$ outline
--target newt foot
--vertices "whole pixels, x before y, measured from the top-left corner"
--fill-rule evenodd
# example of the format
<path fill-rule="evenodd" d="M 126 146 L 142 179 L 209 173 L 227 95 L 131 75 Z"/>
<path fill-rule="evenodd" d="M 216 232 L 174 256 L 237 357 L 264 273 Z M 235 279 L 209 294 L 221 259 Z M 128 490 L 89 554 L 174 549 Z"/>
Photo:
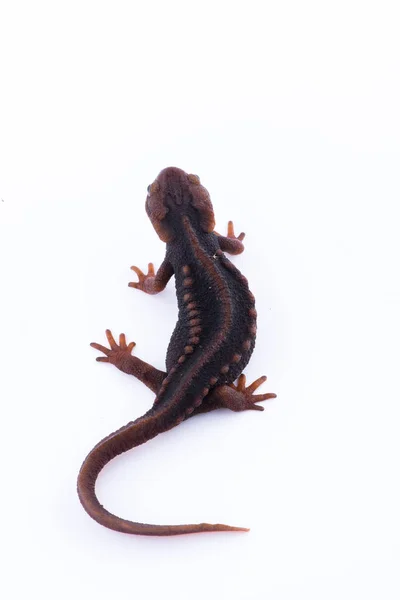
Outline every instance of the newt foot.
<path fill-rule="evenodd" d="M 242 374 L 238 377 L 237 384 L 229 384 L 229 387 L 236 391 L 241 396 L 240 400 L 235 397 L 236 403 L 235 401 L 236 406 L 234 410 L 240 411 L 245 410 L 256 410 L 263 411 L 265 408 L 255 403 L 263 401 L 270 399 L 276 398 L 276 394 L 272 393 L 258 394 L 254 395 L 253 392 L 257 390 L 268 378 L 265 376 L 261 376 L 246 388 L 246 376 Z"/>
<path fill-rule="evenodd" d="M 237 240 L 241 242 L 244 238 L 245 237 L 245 233 L 240 233 L 239 236 L 236 236 L 234 232 L 234 228 L 233 221 L 229 221 L 228 223 L 228 227 L 227 238 Z"/>
<path fill-rule="evenodd" d="M 106 329 L 106 336 L 110 346 L 110 349 L 100 344 L 92 342 L 90 346 L 102 352 L 106 356 L 100 356 L 96 358 L 96 361 L 101 362 L 105 362 L 113 364 L 121 369 L 121 368 L 126 361 L 131 359 L 131 353 L 136 344 L 135 342 L 126 343 L 126 337 L 124 333 L 121 333 L 119 337 L 119 344 L 117 344 L 110 330 Z"/>
<path fill-rule="evenodd" d="M 142 291 L 149 294 L 153 294 L 158 293 L 159 289 L 156 289 L 155 282 L 156 277 L 153 263 L 148 263 L 148 273 L 144 274 L 139 268 L 135 266 L 131 266 L 131 270 L 132 270 L 137 274 L 139 281 L 137 282 L 129 282 L 128 286 Z"/>

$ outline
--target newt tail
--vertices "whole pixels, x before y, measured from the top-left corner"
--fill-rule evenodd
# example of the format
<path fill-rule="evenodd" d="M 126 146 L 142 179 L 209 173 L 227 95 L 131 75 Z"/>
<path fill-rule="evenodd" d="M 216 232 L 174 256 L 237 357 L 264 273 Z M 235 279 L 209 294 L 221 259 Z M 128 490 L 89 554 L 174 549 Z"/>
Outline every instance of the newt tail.
<path fill-rule="evenodd" d="M 250 531 L 246 528 L 234 527 L 228 525 L 203 523 L 179 525 L 157 525 L 135 522 L 120 518 L 106 510 L 100 503 L 95 493 L 95 483 L 100 472 L 107 463 L 121 453 L 137 446 L 154 437 L 159 433 L 157 425 L 157 415 L 152 415 L 148 413 L 136 421 L 127 425 L 104 439 L 96 445 L 86 458 L 81 468 L 78 479 L 78 494 L 81 502 L 87 513 L 100 524 L 112 530 L 124 533 L 151 536 L 169 536 L 194 533 L 209 532 L 240 531 Z M 121 446 L 118 440 L 123 435 L 123 443 Z"/>

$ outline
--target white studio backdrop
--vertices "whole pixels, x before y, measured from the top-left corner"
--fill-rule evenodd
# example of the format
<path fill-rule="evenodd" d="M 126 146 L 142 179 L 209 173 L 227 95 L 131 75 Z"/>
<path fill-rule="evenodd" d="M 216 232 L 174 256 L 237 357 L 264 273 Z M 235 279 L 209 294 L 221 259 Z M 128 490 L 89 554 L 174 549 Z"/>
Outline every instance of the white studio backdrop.
<path fill-rule="evenodd" d="M 3 598 L 145 598 L 257 600 L 399 598 L 400 519 L 399 514 L 399 320 L 398 234 L 400 106 L 398 16 L 396 2 L 284 2 L 2 2 L 0 10 L 0 296 L 2 435 L 2 538 L 6 556 L 1 584 Z M 110 463 L 99 478 L 98 495 L 106 507 L 122 517 L 153 523 L 219 522 L 251 527 L 250 534 L 215 534 L 159 539 L 123 536 L 100 527 L 83 512 L 75 492 L 77 472 L 86 453 L 105 435 L 148 410 L 153 396 L 142 384 L 96 361 L 88 342 L 104 343 L 106 327 L 136 342 L 135 354 L 161 369 L 176 316 L 174 285 L 152 298 L 126 286 L 135 277 L 128 267 L 161 263 L 164 250 L 144 212 L 145 190 L 162 168 L 173 165 L 198 175 L 211 194 L 220 233 L 232 218 L 237 232 L 246 231 L 245 252 L 232 260 L 248 278 L 257 303 L 259 326 L 256 350 L 245 372 L 251 381 L 263 374 L 269 375 L 263 390 L 278 393 L 262 413 L 217 412 L 195 418 Z"/>

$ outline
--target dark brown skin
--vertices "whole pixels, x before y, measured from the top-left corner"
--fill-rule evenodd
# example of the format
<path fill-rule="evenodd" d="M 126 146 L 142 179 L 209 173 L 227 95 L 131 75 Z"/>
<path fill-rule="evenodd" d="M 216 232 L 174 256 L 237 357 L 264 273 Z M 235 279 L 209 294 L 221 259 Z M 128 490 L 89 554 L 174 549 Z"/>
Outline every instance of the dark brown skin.
<path fill-rule="evenodd" d="M 115 531 L 133 534 L 158 536 L 217 531 L 249 531 L 245 528 L 209 523 L 165 526 L 137 523 L 120 518 L 108 512 L 99 502 L 95 494 L 95 483 L 100 472 L 107 463 L 120 454 L 135 447 L 172 428 L 191 416 L 221 408 L 237 411 L 264 409 L 256 403 L 277 396 L 271 393 L 254 395 L 258 387 L 267 379 L 264 375 L 246 388 L 246 378 L 242 373 L 254 349 L 256 332 L 256 314 L 254 297 L 249 290 L 247 280 L 223 253 L 240 254 L 244 249 L 243 242 L 244 234 L 235 237 L 232 221 L 228 226 L 228 236 L 221 236 L 214 231 L 214 214 L 208 191 L 201 185 L 198 177 L 172 167 L 163 170 L 148 189 L 146 211 L 158 235 L 166 244 L 166 257 L 156 274 L 150 262 L 146 276 L 138 267 L 131 267 L 140 281 L 128 285 L 153 295 L 164 289 L 172 275 L 175 275 L 179 317 L 168 348 L 166 360 L 166 373 L 131 355 L 135 342 L 128 343 L 122 333 L 117 344 L 110 330 L 106 331 L 109 348 L 96 343 L 90 345 L 105 354 L 96 361 L 111 363 L 124 372 L 135 376 L 156 394 L 154 405 L 146 414 L 109 435 L 97 444 L 85 459 L 78 477 L 78 495 L 83 506 L 90 516 L 99 523 Z"/>

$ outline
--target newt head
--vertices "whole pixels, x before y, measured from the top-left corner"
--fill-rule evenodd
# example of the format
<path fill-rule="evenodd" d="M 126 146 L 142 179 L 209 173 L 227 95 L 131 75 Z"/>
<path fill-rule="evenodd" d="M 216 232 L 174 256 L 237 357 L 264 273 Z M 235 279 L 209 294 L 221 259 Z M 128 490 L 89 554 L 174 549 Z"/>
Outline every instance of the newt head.
<path fill-rule="evenodd" d="M 198 175 L 188 174 L 176 167 L 169 167 L 162 170 L 152 184 L 148 186 L 146 204 L 146 211 L 160 239 L 165 242 L 171 242 L 179 232 L 183 216 L 189 217 L 193 225 L 198 227 L 204 232 L 209 233 L 214 230 L 215 222 L 213 208 L 208 191 L 202 186 Z"/>

